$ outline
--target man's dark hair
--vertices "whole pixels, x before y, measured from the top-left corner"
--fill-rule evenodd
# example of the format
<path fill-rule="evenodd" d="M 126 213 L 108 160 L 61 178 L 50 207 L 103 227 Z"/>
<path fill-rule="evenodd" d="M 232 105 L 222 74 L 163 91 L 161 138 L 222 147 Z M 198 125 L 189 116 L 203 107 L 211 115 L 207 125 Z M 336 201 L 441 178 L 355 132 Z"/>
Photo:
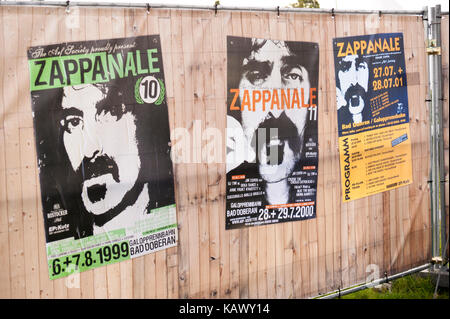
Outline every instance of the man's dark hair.
<path fill-rule="evenodd" d="M 34 92 L 32 94 L 35 128 L 35 134 L 38 147 L 38 166 L 40 170 L 40 178 L 44 211 L 50 211 L 53 203 L 60 203 L 71 213 L 71 222 L 74 237 L 79 238 L 92 235 L 94 217 L 97 224 L 101 226 L 115 216 L 132 203 L 126 203 L 127 198 L 108 216 L 103 215 L 95 216 L 87 212 L 81 200 L 81 191 L 82 177 L 73 170 L 65 149 L 63 141 L 64 127 L 60 124 L 63 114 L 61 106 L 64 94 L 63 88 Z M 148 207 L 149 211 L 154 208 L 165 206 L 174 203 L 174 187 L 172 165 L 170 157 L 170 138 L 167 106 L 165 101 L 159 106 L 151 104 L 140 104 L 136 102 L 134 86 L 136 78 L 130 77 L 112 81 L 104 84 L 93 84 L 108 95 L 97 104 L 97 113 L 109 112 L 119 119 L 125 113 L 130 112 L 135 116 L 136 136 L 141 167 L 136 185 L 128 194 L 129 200 L 137 198 L 130 192 L 142 190 L 142 186 L 147 182 L 150 201 Z"/>

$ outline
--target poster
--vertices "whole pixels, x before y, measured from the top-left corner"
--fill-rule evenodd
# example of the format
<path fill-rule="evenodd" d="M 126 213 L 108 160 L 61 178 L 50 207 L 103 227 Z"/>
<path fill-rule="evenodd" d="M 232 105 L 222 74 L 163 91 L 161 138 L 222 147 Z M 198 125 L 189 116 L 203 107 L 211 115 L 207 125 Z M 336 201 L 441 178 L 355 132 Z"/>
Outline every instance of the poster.
<path fill-rule="evenodd" d="M 30 81 L 36 148 L 43 208 L 49 276 L 53 279 L 120 261 L 137 257 L 177 245 L 177 228 L 172 165 L 170 154 L 170 139 L 163 66 L 159 35 L 139 37 L 66 43 L 28 48 Z"/>
<path fill-rule="evenodd" d="M 227 132 L 226 193 L 226 229 L 303 220 L 316 217 L 316 197 L 318 158 L 318 143 L 317 128 L 319 47 L 317 43 L 285 41 L 227 36 Z"/>
<path fill-rule="evenodd" d="M 405 59 L 402 33 L 390 33 L 338 38 L 333 39 L 336 83 L 336 93 L 342 194 L 344 202 L 360 198 L 412 183 L 411 150 Z"/>

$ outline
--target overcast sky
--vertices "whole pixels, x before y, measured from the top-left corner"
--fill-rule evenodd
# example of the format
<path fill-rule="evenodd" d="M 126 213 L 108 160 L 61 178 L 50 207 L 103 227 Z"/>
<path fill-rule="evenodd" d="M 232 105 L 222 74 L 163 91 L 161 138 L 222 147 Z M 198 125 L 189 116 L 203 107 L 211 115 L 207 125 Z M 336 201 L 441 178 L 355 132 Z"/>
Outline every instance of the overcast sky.
<path fill-rule="evenodd" d="M 449 4 L 448 0 L 318 0 L 320 4 L 321 8 L 349 9 L 352 10 L 356 9 L 373 10 L 421 10 L 425 6 L 433 6 L 440 3 L 442 11 L 449 11 Z M 276 8 L 278 6 L 282 7 L 289 6 L 289 4 L 296 2 L 296 0 L 220 0 L 221 6 L 236 7 L 272 7 Z M 121 0 L 117 1 L 111 0 L 74 0 L 74 2 L 120 2 L 127 3 L 174 4 L 181 4 L 186 5 L 190 4 L 206 6 L 212 6 L 216 0 Z"/>

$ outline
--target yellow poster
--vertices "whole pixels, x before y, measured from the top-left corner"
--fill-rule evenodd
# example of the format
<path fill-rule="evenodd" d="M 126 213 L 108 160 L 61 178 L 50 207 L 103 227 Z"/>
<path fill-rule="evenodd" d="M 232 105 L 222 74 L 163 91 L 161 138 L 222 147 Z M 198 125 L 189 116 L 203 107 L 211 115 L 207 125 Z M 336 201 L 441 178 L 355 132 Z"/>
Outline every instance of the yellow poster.
<path fill-rule="evenodd" d="M 412 183 L 411 147 L 405 61 L 404 56 L 403 33 L 389 33 L 339 38 L 333 39 L 335 66 L 337 111 L 338 123 L 342 198 L 346 202 L 406 185 Z"/>
<path fill-rule="evenodd" d="M 402 186 L 411 183 L 412 179 L 411 154 L 411 143 L 409 127 L 409 123 L 364 132 L 362 133 L 345 136 L 339 138 L 339 145 L 341 169 L 343 201 L 349 201 Z"/>

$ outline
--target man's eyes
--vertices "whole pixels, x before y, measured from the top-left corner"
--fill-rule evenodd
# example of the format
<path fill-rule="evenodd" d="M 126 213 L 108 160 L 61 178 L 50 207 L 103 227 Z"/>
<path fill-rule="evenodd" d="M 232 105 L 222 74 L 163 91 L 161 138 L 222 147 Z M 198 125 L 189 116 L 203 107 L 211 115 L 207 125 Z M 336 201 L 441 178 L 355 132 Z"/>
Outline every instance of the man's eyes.
<path fill-rule="evenodd" d="M 340 67 L 343 72 L 349 71 L 350 70 L 352 66 L 352 62 L 348 62 L 342 61 L 340 63 Z M 367 64 L 364 62 L 356 62 L 355 66 L 356 70 L 363 69 L 367 69 Z"/>
<path fill-rule="evenodd" d="M 294 67 L 294 68 L 283 70 L 282 75 L 284 80 L 295 81 L 303 81 L 303 74 L 300 68 L 296 67 Z"/>
<path fill-rule="evenodd" d="M 69 133 L 71 133 L 76 129 L 79 127 L 81 127 L 83 123 L 83 121 L 82 117 L 74 115 L 70 115 L 68 116 L 67 116 L 60 122 L 63 129 Z"/>
<path fill-rule="evenodd" d="M 345 72 L 346 71 L 348 71 L 351 67 L 352 62 L 351 64 L 351 62 L 347 62 L 341 61 L 340 66 L 341 66 L 341 70 Z"/>
<path fill-rule="evenodd" d="M 362 69 L 366 69 L 367 67 L 368 66 L 364 63 L 362 62 L 357 65 L 357 70 Z"/>
<path fill-rule="evenodd" d="M 284 75 L 284 78 L 288 80 L 292 80 L 296 81 L 297 80 L 303 81 L 303 76 L 302 78 L 301 74 L 293 72 L 291 72 L 289 73 Z"/>
<path fill-rule="evenodd" d="M 259 70 L 248 70 L 246 74 L 247 79 L 253 84 L 257 84 L 258 82 L 263 80 L 267 77 L 267 73 L 266 72 L 262 72 Z"/>

